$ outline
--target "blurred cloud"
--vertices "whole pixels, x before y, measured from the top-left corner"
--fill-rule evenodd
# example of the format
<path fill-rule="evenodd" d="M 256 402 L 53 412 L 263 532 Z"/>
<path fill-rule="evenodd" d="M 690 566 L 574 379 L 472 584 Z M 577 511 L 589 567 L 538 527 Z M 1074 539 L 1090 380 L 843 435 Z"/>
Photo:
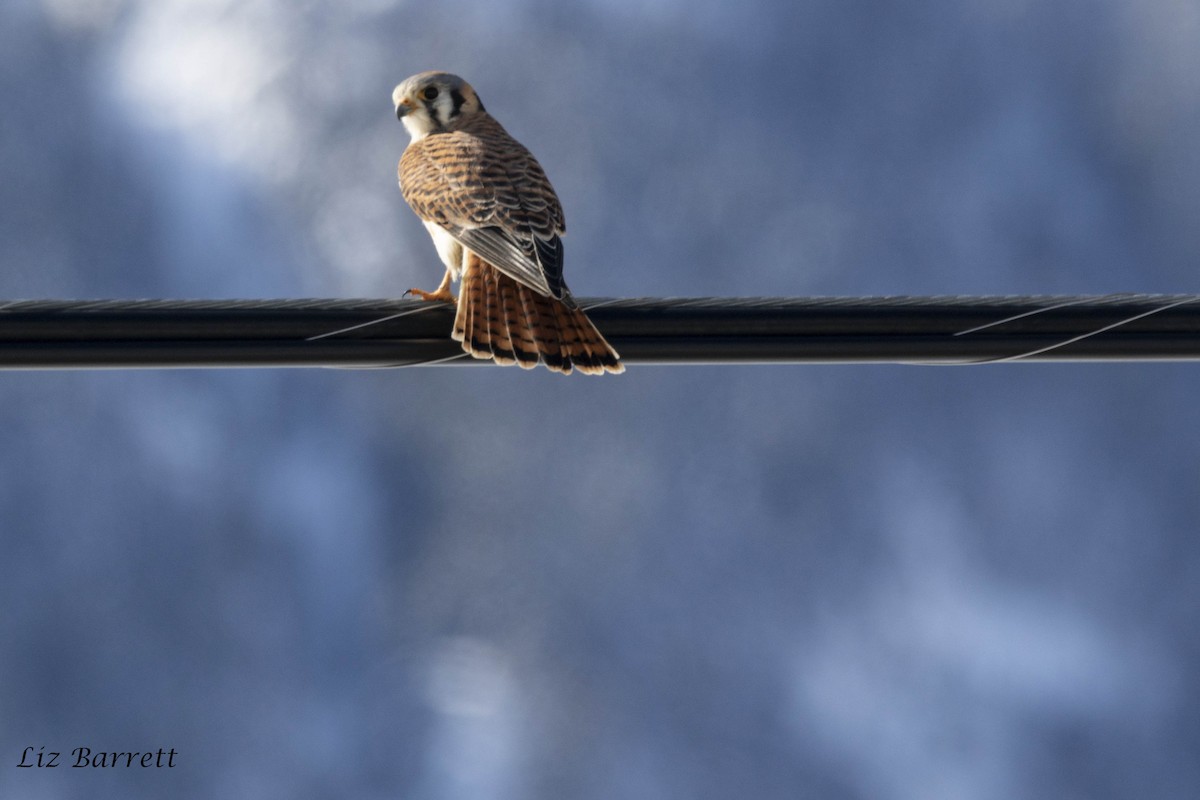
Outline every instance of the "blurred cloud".
<path fill-rule="evenodd" d="M 0 382 L 0 545 L 2 752 L 93 734 L 99 746 L 174 738 L 189 769 L 164 777 L 110 773 L 110 793 L 131 797 L 950 797 L 1195 795 L 1200 719 L 1188 677 L 1199 669 L 1200 471 L 1198 379 L 1192 364 L 923 369 L 916 367 L 644 367 L 607 382 L 497 369 L 231 371 L 11 374 Z M 440 277 L 436 253 L 397 189 L 394 167 L 407 139 L 388 107 L 393 83 L 422 68 L 449 67 L 473 81 L 495 115 L 539 156 L 563 198 L 570 227 L 566 277 L 579 294 L 647 295 L 1188 290 L 1200 257 L 1200 107 L 1195 4 L 1173 0 L 1037 3 L 549 2 L 35 0 L 3 6 L 0 137 L 0 278 L 9 296 L 395 295 Z M 0 796 L 92 797 L 96 784 L 41 784 L 13 769 L 0 771 Z"/>
<path fill-rule="evenodd" d="M 1036 588 L 993 574 L 970 545 L 979 524 L 937 473 L 911 460 L 886 471 L 890 500 L 880 513 L 899 569 L 867 581 L 861 596 L 845 600 L 823 615 L 817 630 L 795 648 L 793 723 L 798 734 L 820 741 L 837 762 L 856 765 L 851 772 L 864 797 L 901 798 L 971 796 L 996 799 L 1029 794 L 1026 777 L 1009 769 L 1030 745 L 1019 731 L 1051 724 L 1085 729 L 1165 715 L 1180 702 L 1181 681 L 1162 642 L 1122 625 L 1105 625 L 1061 592 Z M 944 704 L 930 705 L 933 695 L 947 699 Z"/>
<path fill-rule="evenodd" d="M 437 715 L 429 755 L 430 778 L 435 781 L 423 793 L 431 797 L 492 798 L 520 797 L 514 790 L 514 781 L 521 758 L 522 733 L 514 716 L 519 707 L 514 696 L 516 688 L 509 664 L 500 650 L 480 639 L 468 637 L 451 637 L 435 643 L 429 667 L 426 695 Z"/>
<path fill-rule="evenodd" d="M 164 0 L 137 5 L 131 10 L 117 54 L 118 93 L 142 122 L 181 134 L 192 146 L 261 179 L 279 180 L 292 176 L 298 167 L 298 117 L 277 83 L 288 67 L 291 57 L 285 6 L 270 0 L 243 2 L 211 0 Z"/>
<path fill-rule="evenodd" d="M 41 4 L 54 24 L 64 31 L 97 30 L 109 25 L 123 6 L 127 5 L 126 0 L 41 0 Z"/>

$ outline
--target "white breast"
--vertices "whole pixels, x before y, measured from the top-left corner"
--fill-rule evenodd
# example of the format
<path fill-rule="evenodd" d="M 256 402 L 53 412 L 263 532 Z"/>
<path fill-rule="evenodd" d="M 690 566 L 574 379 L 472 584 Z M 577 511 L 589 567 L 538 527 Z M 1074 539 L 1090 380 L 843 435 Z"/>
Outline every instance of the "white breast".
<path fill-rule="evenodd" d="M 432 238 L 440 258 L 452 275 L 454 280 L 458 280 L 461 276 L 463 267 L 464 251 L 462 247 L 451 235 L 434 222 L 423 222 L 424 225 Z"/>

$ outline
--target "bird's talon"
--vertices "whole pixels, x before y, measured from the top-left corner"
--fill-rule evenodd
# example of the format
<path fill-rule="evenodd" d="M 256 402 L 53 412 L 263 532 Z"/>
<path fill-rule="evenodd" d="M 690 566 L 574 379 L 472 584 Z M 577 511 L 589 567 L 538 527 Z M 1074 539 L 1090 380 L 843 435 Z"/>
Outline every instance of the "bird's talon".
<path fill-rule="evenodd" d="M 429 292 L 414 288 L 408 290 L 405 295 L 412 295 L 426 301 L 440 301 L 444 302 L 455 303 L 458 299 L 448 290 Z"/>

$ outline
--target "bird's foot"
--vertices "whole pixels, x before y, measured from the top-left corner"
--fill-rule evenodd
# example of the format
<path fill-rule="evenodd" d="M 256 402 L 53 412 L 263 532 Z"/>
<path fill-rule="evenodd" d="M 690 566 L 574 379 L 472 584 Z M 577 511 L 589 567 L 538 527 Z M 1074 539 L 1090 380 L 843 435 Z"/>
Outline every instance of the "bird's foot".
<path fill-rule="evenodd" d="M 412 295 L 426 301 L 439 301 L 453 303 L 457 303 L 457 298 L 448 288 L 442 287 L 433 292 L 428 292 L 414 288 L 405 292 L 405 296 Z"/>

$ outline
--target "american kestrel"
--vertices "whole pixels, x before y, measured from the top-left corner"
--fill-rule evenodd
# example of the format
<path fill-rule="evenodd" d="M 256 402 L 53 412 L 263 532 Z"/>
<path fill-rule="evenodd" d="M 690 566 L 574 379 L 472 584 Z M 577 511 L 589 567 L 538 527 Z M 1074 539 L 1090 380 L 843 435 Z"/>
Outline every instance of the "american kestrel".
<path fill-rule="evenodd" d="M 551 370 L 569 374 L 573 367 L 586 374 L 625 371 L 617 354 L 574 301 L 562 277 L 564 218 L 559 199 L 536 158 L 487 113 L 472 87 L 456 75 L 427 71 L 404 80 L 392 93 L 397 116 L 412 137 L 397 167 L 402 195 L 424 223 L 447 270 L 436 291 L 409 290 L 422 299 L 455 302 L 450 283 L 462 278 L 452 336 L 474 357 L 530 369 L 540 361 Z"/>

